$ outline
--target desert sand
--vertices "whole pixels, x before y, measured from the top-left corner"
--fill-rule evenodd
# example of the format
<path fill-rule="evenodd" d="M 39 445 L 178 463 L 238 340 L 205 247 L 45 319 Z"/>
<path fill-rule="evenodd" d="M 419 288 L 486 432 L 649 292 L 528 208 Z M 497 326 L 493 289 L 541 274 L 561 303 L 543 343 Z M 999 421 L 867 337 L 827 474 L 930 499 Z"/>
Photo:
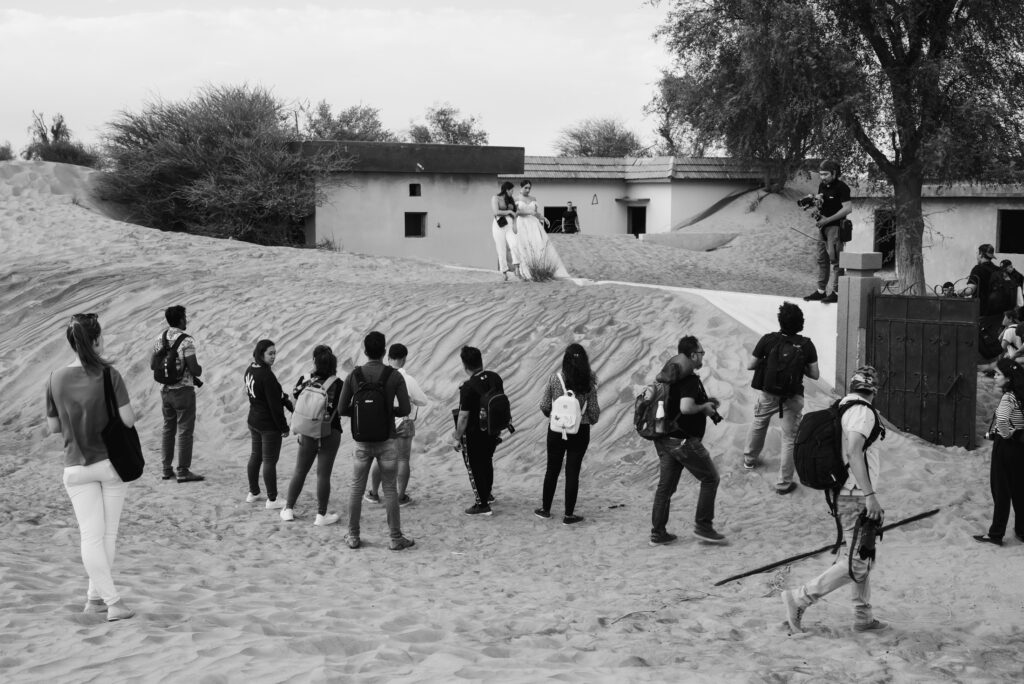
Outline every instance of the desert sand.
<path fill-rule="evenodd" d="M 789 636 L 779 592 L 818 574 L 831 560 L 824 554 L 718 587 L 717 580 L 829 543 L 834 533 L 821 493 L 801 488 L 787 497 L 773 493 L 779 434 L 771 428 L 761 469 L 744 471 L 740 458 L 753 403 L 745 361 L 764 328 L 745 322 L 743 292 L 797 297 L 814 278 L 806 240 L 785 227 L 788 200 L 765 199 L 754 211 L 726 210 L 694 229 L 740 236 L 708 254 L 650 241 L 583 236 L 555 238 L 575 281 L 502 284 L 497 273 L 331 251 L 265 247 L 151 230 L 111 220 L 86 197 L 92 171 L 43 162 L 0 163 L 0 560 L 0 678 L 7 682 L 321 682 L 555 681 L 572 682 L 852 682 L 1021 681 L 1024 546 L 1011 537 L 1003 549 L 975 543 L 969 536 L 986 531 L 991 511 L 988 477 L 990 449 L 939 448 L 892 429 L 883 444 L 885 466 L 879 492 L 890 522 L 938 507 L 938 515 L 885 534 L 872 578 L 876 615 L 893 626 L 882 634 L 854 634 L 847 591 L 840 590 L 807 611 L 804 634 Z M 278 343 L 277 375 L 286 387 L 307 371 L 314 344 L 332 344 L 345 371 L 361 361 L 361 338 L 373 328 L 410 347 L 408 367 L 433 402 L 420 416 L 409 492 L 416 502 L 402 509 L 403 530 L 417 545 L 404 553 L 390 552 L 383 508 L 364 503 L 361 550 L 343 545 L 352 444 L 346 432 L 334 471 L 330 510 L 342 514 L 340 525 L 316 528 L 312 474 L 289 522 L 245 499 L 249 441 L 241 376 L 256 340 L 267 336 Z M 43 390 L 48 373 L 71 360 L 64 327 L 74 312 L 97 312 L 105 329 L 106 352 L 126 377 L 149 463 L 146 475 L 131 485 L 120 530 L 115 580 L 137 617 L 117 624 L 81 612 L 86 586 L 74 516 L 61 482 L 61 441 L 45 432 Z M 634 395 L 689 332 L 700 337 L 708 353 L 701 377 L 722 403 L 723 424 L 709 427 L 706 442 L 721 473 L 715 525 L 731 543 L 708 547 L 690 536 L 698 484 L 684 473 L 668 529 L 681 535 L 676 544 L 653 548 L 646 543 L 658 461 L 651 445 L 635 435 L 631 422 Z M 536 407 L 544 381 L 571 340 L 587 347 L 599 377 L 602 414 L 583 467 L 577 510 L 586 521 L 570 527 L 532 516 L 541 494 L 546 423 Z M 194 469 L 208 478 L 200 484 L 179 484 L 159 479 L 160 396 L 148 368 L 149 347 L 162 329 L 165 306 L 187 305 L 207 385 L 199 391 Z M 463 343 L 482 348 L 486 365 L 504 376 L 519 430 L 496 451 L 494 517 L 463 516 L 472 496 L 461 459 L 449 446 L 450 414 L 463 375 L 456 354 Z M 674 287 L 732 291 L 730 314 L 714 305 L 717 295 L 588 281 L 637 280 Z M 979 434 L 995 403 L 992 381 L 980 381 Z M 808 386 L 808 409 L 821 408 L 833 397 L 826 381 Z M 284 487 L 295 461 L 295 444 L 288 440 L 278 469 Z"/>

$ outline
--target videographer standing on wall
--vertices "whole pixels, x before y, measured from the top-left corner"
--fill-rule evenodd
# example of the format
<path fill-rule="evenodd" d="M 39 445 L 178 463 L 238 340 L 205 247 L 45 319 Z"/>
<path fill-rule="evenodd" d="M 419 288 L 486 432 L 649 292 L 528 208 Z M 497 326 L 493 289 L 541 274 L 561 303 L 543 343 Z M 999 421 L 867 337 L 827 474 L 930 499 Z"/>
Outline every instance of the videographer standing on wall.
<path fill-rule="evenodd" d="M 815 216 L 820 235 L 817 245 L 817 261 L 819 269 L 817 290 L 804 298 L 805 301 L 820 301 L 824 303 L 836 303 L 838 299 L 837 292 L 839 269 L 839 256 L 843 248 L 843 243 L 840 237 L 840 224 L 852 211 L 850 187 L 839 179 L 841 166 L 834 160 L 823 160 L 819 167 L 820 181 L 817 194 L 808 196 L 798 201 L 799 205 L 806 208 L 812 204 L 816 207 Z"/>

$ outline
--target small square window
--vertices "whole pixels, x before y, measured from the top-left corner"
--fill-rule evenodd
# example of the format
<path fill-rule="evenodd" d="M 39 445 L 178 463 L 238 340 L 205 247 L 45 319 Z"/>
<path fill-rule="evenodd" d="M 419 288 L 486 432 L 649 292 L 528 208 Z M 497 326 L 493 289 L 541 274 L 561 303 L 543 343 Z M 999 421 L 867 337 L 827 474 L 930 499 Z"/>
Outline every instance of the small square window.
<path fill-rule="evenodd" d="M 996 251 L 1002 253 L 1012 253 L 1019 254 L 1024 253 L 1024 210 L 998 210 L 998 222 Z"/>
<path fill-rule="evenodd" d="M 417 183 L 410 183 L 409 186 L 409 196 L 414 197 L 421 197 L 421 184 Z"/>
<path fill-rule="evenodd" d="M 405 237 L 426 237 L 426 220 L 427 214 L 424 212 L 405 212 Z"/>

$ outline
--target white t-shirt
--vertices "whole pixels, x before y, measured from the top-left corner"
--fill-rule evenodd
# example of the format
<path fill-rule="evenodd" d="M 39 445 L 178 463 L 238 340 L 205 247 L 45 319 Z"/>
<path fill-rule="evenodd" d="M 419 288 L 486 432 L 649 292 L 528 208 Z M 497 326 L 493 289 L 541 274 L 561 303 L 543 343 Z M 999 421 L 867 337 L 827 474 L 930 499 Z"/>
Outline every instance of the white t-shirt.
<path fill-rule="evenodd" d="M 1001 341 L 1006 342 L 1008 346 L 1005 349 L 1004 357 L 1012 359 L 1016 352 L 1020 350 L 1022 343 L 1022 339 L 1016 335 L 1016 324 L 1007 327 L 1003 332 L 1001 336 Z"/>
<path fill-rule="evenodd" d="M 844 447 L 846 432 L 856 432 L 862 435 L 867 440 L 875 426 L 874 412 L 867 406 L 859 404 L 851 407 L 843 413 L 841 424 L 844 435 Z M 849 476 L 840 494 L 850 494 L 859 495 L 865 492 L 872 492 L 878 484 L 881 464 L 879 451 L 874 443 L 866 450 L 866 460 L 869 478 L 871 482 L 869 487 L 860 487 L 851 468 Z M 841 399 L 840 406 L 854 400 L 865 400 L 862 396 L 855 394 L 850 394 Z M 844 450 L 844 461 L 849 462 Z"/>
<path fill-rule="evenodd" d="M 413 405 L 413 412 L 407 417 L 411 420 L 415 420 L 418 416 L 418 408 L 428 404 L 428 398 L 416 381 L 411 375 L 406 372 L 404 368 L 397 369 L 404 377 L 411 404 Z M 400 425 L 405 418 L 395 418 L 396 426 Z"/>

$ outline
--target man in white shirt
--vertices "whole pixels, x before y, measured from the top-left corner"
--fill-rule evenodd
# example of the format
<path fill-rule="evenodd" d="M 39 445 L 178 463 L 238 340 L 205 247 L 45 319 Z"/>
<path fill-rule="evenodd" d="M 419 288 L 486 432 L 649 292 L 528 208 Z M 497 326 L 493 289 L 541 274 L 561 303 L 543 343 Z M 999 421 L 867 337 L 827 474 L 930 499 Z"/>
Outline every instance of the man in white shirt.
<path fill-rule="evenodd" d="M 848 545 L 839 553 L 833 565 L 816 578 L 794 590 L 782 591 L 782 598 L 787 610 L 787 620 L 792 632 L 803 632 L 801 621 L 805 610 L 824 596 L 844 585 L 853 582 L 852 591 L 854 614 L 854 630 L 860 632 L 876 631 L 888 628 L 887 624 L 874 618 L 870 601 L 870 559 L 861 558 L 860 543 L 854 544 L 854 530 L 862 511 L 873 524 L 881 526 L 885 514 L 876 492 L 879 484 L 880 460 L 878 449 L 871 447 L 879 435 L 884 435 L 880 420 L 872 406 L 878 388 L 877 373 L 873 367 L 863 366 L 854 373 L 849 382 L 850 393 L 840 400 L 843 460 L 849 465 L 849 476 L 838 497 L 837 508 Z"/>
<path fill-rule="evenodd" d="M 406 385 L 413 410 L 409 416 L 395 419 L 397 436 L 395 440 L 398 454 L 397 489 L 400 505 L 406 505 L 412 502 L 406 491 L 410 476 L 410 459 L 412 442 L 415 432 L 415 423 L 419 407 L 427 406 L 428 398 L 415 380 L 404 368 L 408 353 L 405 345 L 397 343 L 390 346 L 387 358 L 387 364 L 397 369 L 405 379 Z M 380 503 L 378 491 L 381 477 L 378 465 L 374 463 L 371 473 L 370 489 L 366 492 L 364 499 L 371 502 Z"/>

